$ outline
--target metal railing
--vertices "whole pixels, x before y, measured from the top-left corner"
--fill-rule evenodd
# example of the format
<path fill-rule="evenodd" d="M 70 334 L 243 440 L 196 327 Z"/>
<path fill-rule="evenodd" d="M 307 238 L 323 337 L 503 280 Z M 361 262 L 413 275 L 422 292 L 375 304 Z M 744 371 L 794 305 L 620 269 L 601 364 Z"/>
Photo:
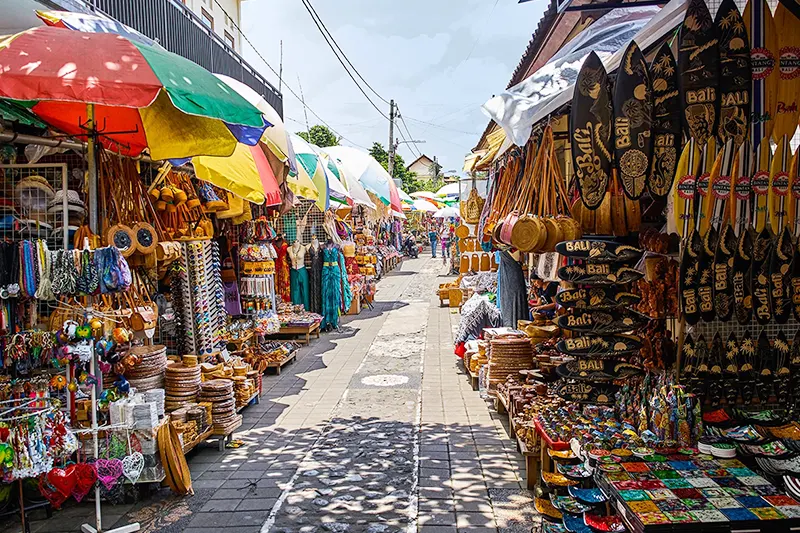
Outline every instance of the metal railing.
<path fill-rule="evenodd" d="M 226 75 L 244 83 L 260 94 L 283 117 L 282 94 L 225 42 L 195 14 L 178 0 L 81 0 L 90 10 L 98 11 L 131 27 L 160 43 L 163 47 L 192 61 L 212 72 Z"/>

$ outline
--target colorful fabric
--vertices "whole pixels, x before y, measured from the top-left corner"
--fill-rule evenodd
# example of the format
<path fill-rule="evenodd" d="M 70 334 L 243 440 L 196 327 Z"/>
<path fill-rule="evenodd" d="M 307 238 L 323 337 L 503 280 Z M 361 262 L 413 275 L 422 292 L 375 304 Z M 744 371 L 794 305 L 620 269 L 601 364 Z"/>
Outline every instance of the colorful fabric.
<path fill-rule="evenodd" d="M 277 257 L 275 261 L 275 276 L 276 292 L 283 301 L 287 303 L 291 302 L 290 284 L 291 285 L 288 260 L 288 250 L 289 246 L 286 241 L 281 241 L 276 247 Z"/>
<path fill-rule="evenodd" d="M 321 325 L 324 328 L 328 326 L 334 328 L 338 328 L 339 322 L 339 315 L 342 303 L 342 296 L 341 283 L 342 273 L 340 269 L 338 260 L 339 252 L 336 248 L 331 247 L 322 249 L 323 266 L 322 271 L 322 313 L 323 319 Z"/>
<path fill-rule="evenodd" d="M 309 289 L 310 311 L 318 314 L 322 314 L 322 272 L 323 266 L 322 250 L 318 248 L 316 250 L 312 245 L 308 250 L 311 265 L 309 271 Z"/>
<path fill-rule="evenodd" d="M 302 267 L 298 269 L 291 269 L 290 274 L 291 300 L 294 305 L 303 304 L 305 310 L 310 310 L 309 276 L 306 267 Z"/>

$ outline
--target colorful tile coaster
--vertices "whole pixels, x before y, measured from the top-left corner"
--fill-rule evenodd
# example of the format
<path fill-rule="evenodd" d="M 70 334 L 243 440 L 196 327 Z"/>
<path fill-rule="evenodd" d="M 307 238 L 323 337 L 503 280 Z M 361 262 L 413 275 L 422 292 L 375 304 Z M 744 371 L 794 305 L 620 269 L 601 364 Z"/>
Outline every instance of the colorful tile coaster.
<path fill-rule="evenodd" d="M 626 531 L 626 527 L 619 516 L 613 515 L 609 516 L 590 513 L 586 513 L 583 515 L 585 524 L 598 531 L 612 533 L 621 533 Z"/>
<path fill-rule="evenodd" d="M 730 475 L 738 477 L 748 477 L 758 475 L 749 468 L 745 467 L 728 467 L 726 469 Z"/>
<path fill-rule="evenodd" d="M 762 485 L 766 485 L 771 484 L 767 480 L 760 476 L 756 475 L 755 476 L 751 476 L 740 478 L 740 481 L 745 485 L 749 486 Z"/>
<path fill-rule="evenodd" d="M 672 480 L 677 479 L 683 479 L 678 472 L 674 470 L 651 470 L 652 474 L 657 478 L 662 480 L 666 480 L 668 479 Z"/>
<path fill-rule="evenodd" d="M 682 470 L 678 471 L 681 476 L 688 479 L 693 478 L 698 478 L 705 477 L 702 471 L 698 469 L 693 470 Z"/>
<path fill-rule="evenodd" d="M 638 472 L 634 473 L 630 473 L 631 479 L 637 481 L 648 481 L 657 480 L 658 478 L 649 472 Z"/>
<path fill-rule="evenodd" d="M 689 511 L 688 507 L 680 500 L 676 498 L 671 498 L 652 502 L 657 506 L 657 510 L 664 512 L 671 511 L 669 512 L 682 511 Z"/>
<path fill-rule="evenodd" d="M 620 491 L 625 490 L 641 490 L 642 488 L 639 481 L 627 480 L 626 481 L 612 482 L 612 484 L 616 489 Z"/>
<path fill-rule="evenodd" d="M 681 489 L 673 489 L 672 491 L 676 498 L 687 498 L 696 499 L 703 498 L 702 493 L 698 490 L 694 488 L 685 488 Z"/>
<path fill-rule="evenodd" d="M 566 514 L 563 517 L 563 523 L 567 530 L 573 533 L 593 533 L 591 529 L 584 523 L 583 516 Z"/>
<path fill-rule="evenodd" d="M 637 514 L 637 518 L 641 521 L 644 526 L 653 525 L 666 524 L 670 523 L 669 517 L 660 512 L 651 512 L 649 513 L 645 513 Z"/>
<path fill-rule="evenodd" d="M 779 511 L 789 518 L 800 518 L 800 506 L 793 505 L 789 506 L 775 506 Z"/>
<path fill-rule="evenodd" d="M 677 479 L 663 479 L 662 481 L 668 489 L 673 489 L 692 488 L 692 485 L 686 480 L 682 478 Z"/>
<path fill-rule="evenodd" d="M 715 508 L 720 509 L 737 508 L 742 507 L 736 499 L 729 497 L 723 498 L 708 498 L 708 500 Z"/>
<path fill-rule="evenodd" d="M 704 461 L 715 461 L 714 456 L 710 454 L 705 454 L 701 453 L 695 456 L 695 461 L 701 460 Z"/>
<path fill-rule="evenodd" d="M 719 510 L 731 521 L 740 521 L 759 520 L 759 517 L 749 510 L 744 508 L 724 508 Z"/>
<path fill-rule="evenodd" d="M 686 461 L 687 457 L 683 455 L 675 453 L 671 454 L 667 454 L 666 456 L 668 460 L 668 461 L 672 462 L 673 461 Z"/>
<path fill-rule="evenodd" d="M 702 477 L 697 478 L 691 478 L 687 480 L 695 487 L 698 488 L 706 488 L 717 487 L 719 486 L 713 479 Z"/>
<path fill-rule="evenodd" d="M 752 491 L 758 495 L 767 496 L 778 495 L 782 493 L 778 488 L 773 485 L 756 485 L 758 486 L 751 487 Z"/>
<path fill-rule="evenodd" d="M 733 477 L 722 477 L 720 478 L 713 478 L 716 484 L 721 487 L 742 487 L 744 486 L 741 481 L 737 478 Z"/>
<path fill-rule="evenodd" d="M 800 506 L 800 502 L 799 502 L 790 496 L 786 495 L 768 495 L 763 498 L 773 506 L 777 507 L 782 506 Z"/>
<path fill-rule="evenodd" d="M 606 502 L 609 498 L 598 488 L 583 489 L 575 487 L 570 487 L 568 490 L 569 494 L 581 502 L 589 504 L 596 504 Z"/>
<path fill-rule="evenodd" d="M 762 497 L 758 496 L 740 496 L 735 499 L 744 507 L 749 508 L 754 508 L 765 507 L 770 506 Z"/>
<path fill-rule="evenodd" d="M 713 469 L 719 468 L 720 466 L 716 461 L 697 458 L 695 457 L 694 462 L 697 467 L 704 470 Z"/>
<path fill-rule="evenodd" d="M 721 512 L 715 509 L 711 510 L 698 510 L 690 511 L 690 513 L 697 521 L 702 522 L 727 522 L 728 520 L 725 515 Z"/>
<path fill-rule="evenodd" d="M 668 462 L 645 461 L 645 465 L 646 464 L 650 470 L 674 470 L 669 464 Z"/>
<path fill-rule="evenodd" d="M 650 490 L 645 491 L 651 500 L 657 501 L 659 500 L 674 499 L 675 497 L 674 493 L 668 489 L 654 489 Z"/>
<path fill-rule="evenodd" d="M 728 473 L 730 472 L 725 469 L 716 468 L 712 469 L 707 469 L 701 470 L 705 475 L 710 478 L 725 477 L 731 477 L 735 474 Z"/>
<path fill-rule="evenodd" d="M 752 496 L 758 495 L 758 493 L 753 490 L 749 488 L 743 487 L 724 487 L 723 490 L 727 493 L 729 497 Z"/>
<path fill-rule="evenodd" d="M 716 509 L 707 499 L 703 498 L 704 499 L 683 499 L 682 501 L 687 508 L 692 511 L 705 510 L 712 510 Z"/>
<path fill-rule="evenodd" d="M 644 501 L 650 499 L 646 492 L 642 490 L 619 490 L 619 494 L 622 500 L 627 502 L 638 501 Z"/>
<path fill-rule="evenodd" d="M 637 514 L 655 512 L 659 512 L 660 506 L 656 504 L 662 502 L 655 502 L 648 500 L 644 501 L 632 501 L 627 503 L 627 505 L 631 511 Z"/>
<path fill-rule="evenodd" d="M 707 498 L 721 498 L 728 497 L 728 494 L 721 488 L 704 488 L 699 490 L 702 495 Z"/>
<path fill-rule="evenodd" d="M 728 468 L 745 468 L 746 466 L 738 459 L 717 459 L 717 463 L 722 467 L 727 469 Z"/>
<path fill-rule="evenodd" d="M 631 479 L 629 475 L 625 472 L 609 472 L 605 474 L 606 479 L 610 482 L 615 482 L 626 481 Z"/>
<path fill-rule="evenodd" d="M 685 523 L 697 521 L 688 511 L 677 511 L 675 512 L 664 512 L 665 516 L 673 523 Z"/>
<path fill-rule="evenodd" d="M 545 520 L 541 524 L 541 533 L 568 533 L 566 527 L 562 524 Z"/>
<path fill-rule="evenodd" d="M 749 508 L 750 510 L 762 520 L 769 520 L 784 519 L 787 517 L 774 507 Z"/>
<path fill-rule="evenodd" d="M 599 470 L 605 472 L 620 472 L 624 471 L 622 465 L 613 463 L 600 463 L 598 466 Z"/>
<path fill-rule="evenodd" d="M 681 471 L 685 471 L 696 470 L 699 468 L 695 465 L 694 461 L 680 460 L 670 460 L 669 462 L 670 466 L 676 470 Z"/>
<path fill-rule="evenodd" d="M 643 462 L 627 462 L 622 464 L 625 471 L 630 472 L 647 472 L 650 470 L 647 465 Z"/>
<path fill-rule="evenodd" d="M 581 514 L 592 509 L 592 506 L 584 504 L 569 496 L 561 496 L 551 493 L 550 496 L 550 500 L 554 507 L 560 511 L 575 514 Z"/>
<path fill-rule="evenodd" d="M 667 461 L 667 457 L 661 454 L 653 454 L 643 457 L 646 463 L 647 462 L 665 462 Z"/>
<path fill-rule="evenodd" d="M 666 487 L 662 481 L 658 480 L 647 480 L 643 481 L 638 481 L 639 488 L 646 490 L 665 489 Z"/>

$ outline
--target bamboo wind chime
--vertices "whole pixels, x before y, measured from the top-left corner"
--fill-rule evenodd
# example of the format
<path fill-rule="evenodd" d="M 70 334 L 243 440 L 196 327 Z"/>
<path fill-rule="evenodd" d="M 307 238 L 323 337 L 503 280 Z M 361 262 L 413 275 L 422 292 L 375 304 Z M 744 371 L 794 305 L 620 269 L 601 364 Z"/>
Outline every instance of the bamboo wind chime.
<path fill-rule="evenodd" d="M 514 158 L 502 172 L 498 186 L 497 209 L 492 211 L 487 227 L 491 228 L 495 243 L 511 246 L 523 252 L 553 252 L 558 241 L 580 239 L 580 226 L 569 214 L 569 204 L 565 190 L 564 181 L 556 156 L 552 128 L 548 125 L 542 133 L 542 139 L 537 151 L 536 143 L 530 142 L 524 157 Z"/>

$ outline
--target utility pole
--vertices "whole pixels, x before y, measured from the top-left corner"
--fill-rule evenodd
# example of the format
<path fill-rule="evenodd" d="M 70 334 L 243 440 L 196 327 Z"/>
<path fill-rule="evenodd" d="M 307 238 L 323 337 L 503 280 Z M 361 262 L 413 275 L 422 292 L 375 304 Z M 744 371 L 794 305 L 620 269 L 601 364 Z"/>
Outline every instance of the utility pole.
<path fill-rule="evenodd" d="M 300 94 L 302 104 L 304 113 L 306 126 L 306 130 L 309 140 L 308 142 L 311 143 L 310 130 L 307 113 L 307 109 L 305 104 L 303 92 L 302 87 L 300 80 L 299 75 L 297 77 Z"/>
<path fill-rule="evenodd" d="M 434 156 L 434 163 L 433 165 L 434 169 L 434 173 L 433 180 L 434 178 L 434 183 L 438 183 L 439 169 L 438 160 L 437 156 Z"/>
<path fill-rule="evenodd" d="M 395 107 L 393 98 L 390 102 L 389 127 L 389 134 L 388 157 L 387 166 L 389 175 L 393 178 L 395 154 L 394 133 Z"/>
<path fill-rule="evenodd" d="M 282 88 L 282 77 L 283 55 L 283 44 L 281 39 L 280 44 L 280 60 L 279 67 L 278 80 L 279 84 L 278 91 L 281 92 Z"/>

